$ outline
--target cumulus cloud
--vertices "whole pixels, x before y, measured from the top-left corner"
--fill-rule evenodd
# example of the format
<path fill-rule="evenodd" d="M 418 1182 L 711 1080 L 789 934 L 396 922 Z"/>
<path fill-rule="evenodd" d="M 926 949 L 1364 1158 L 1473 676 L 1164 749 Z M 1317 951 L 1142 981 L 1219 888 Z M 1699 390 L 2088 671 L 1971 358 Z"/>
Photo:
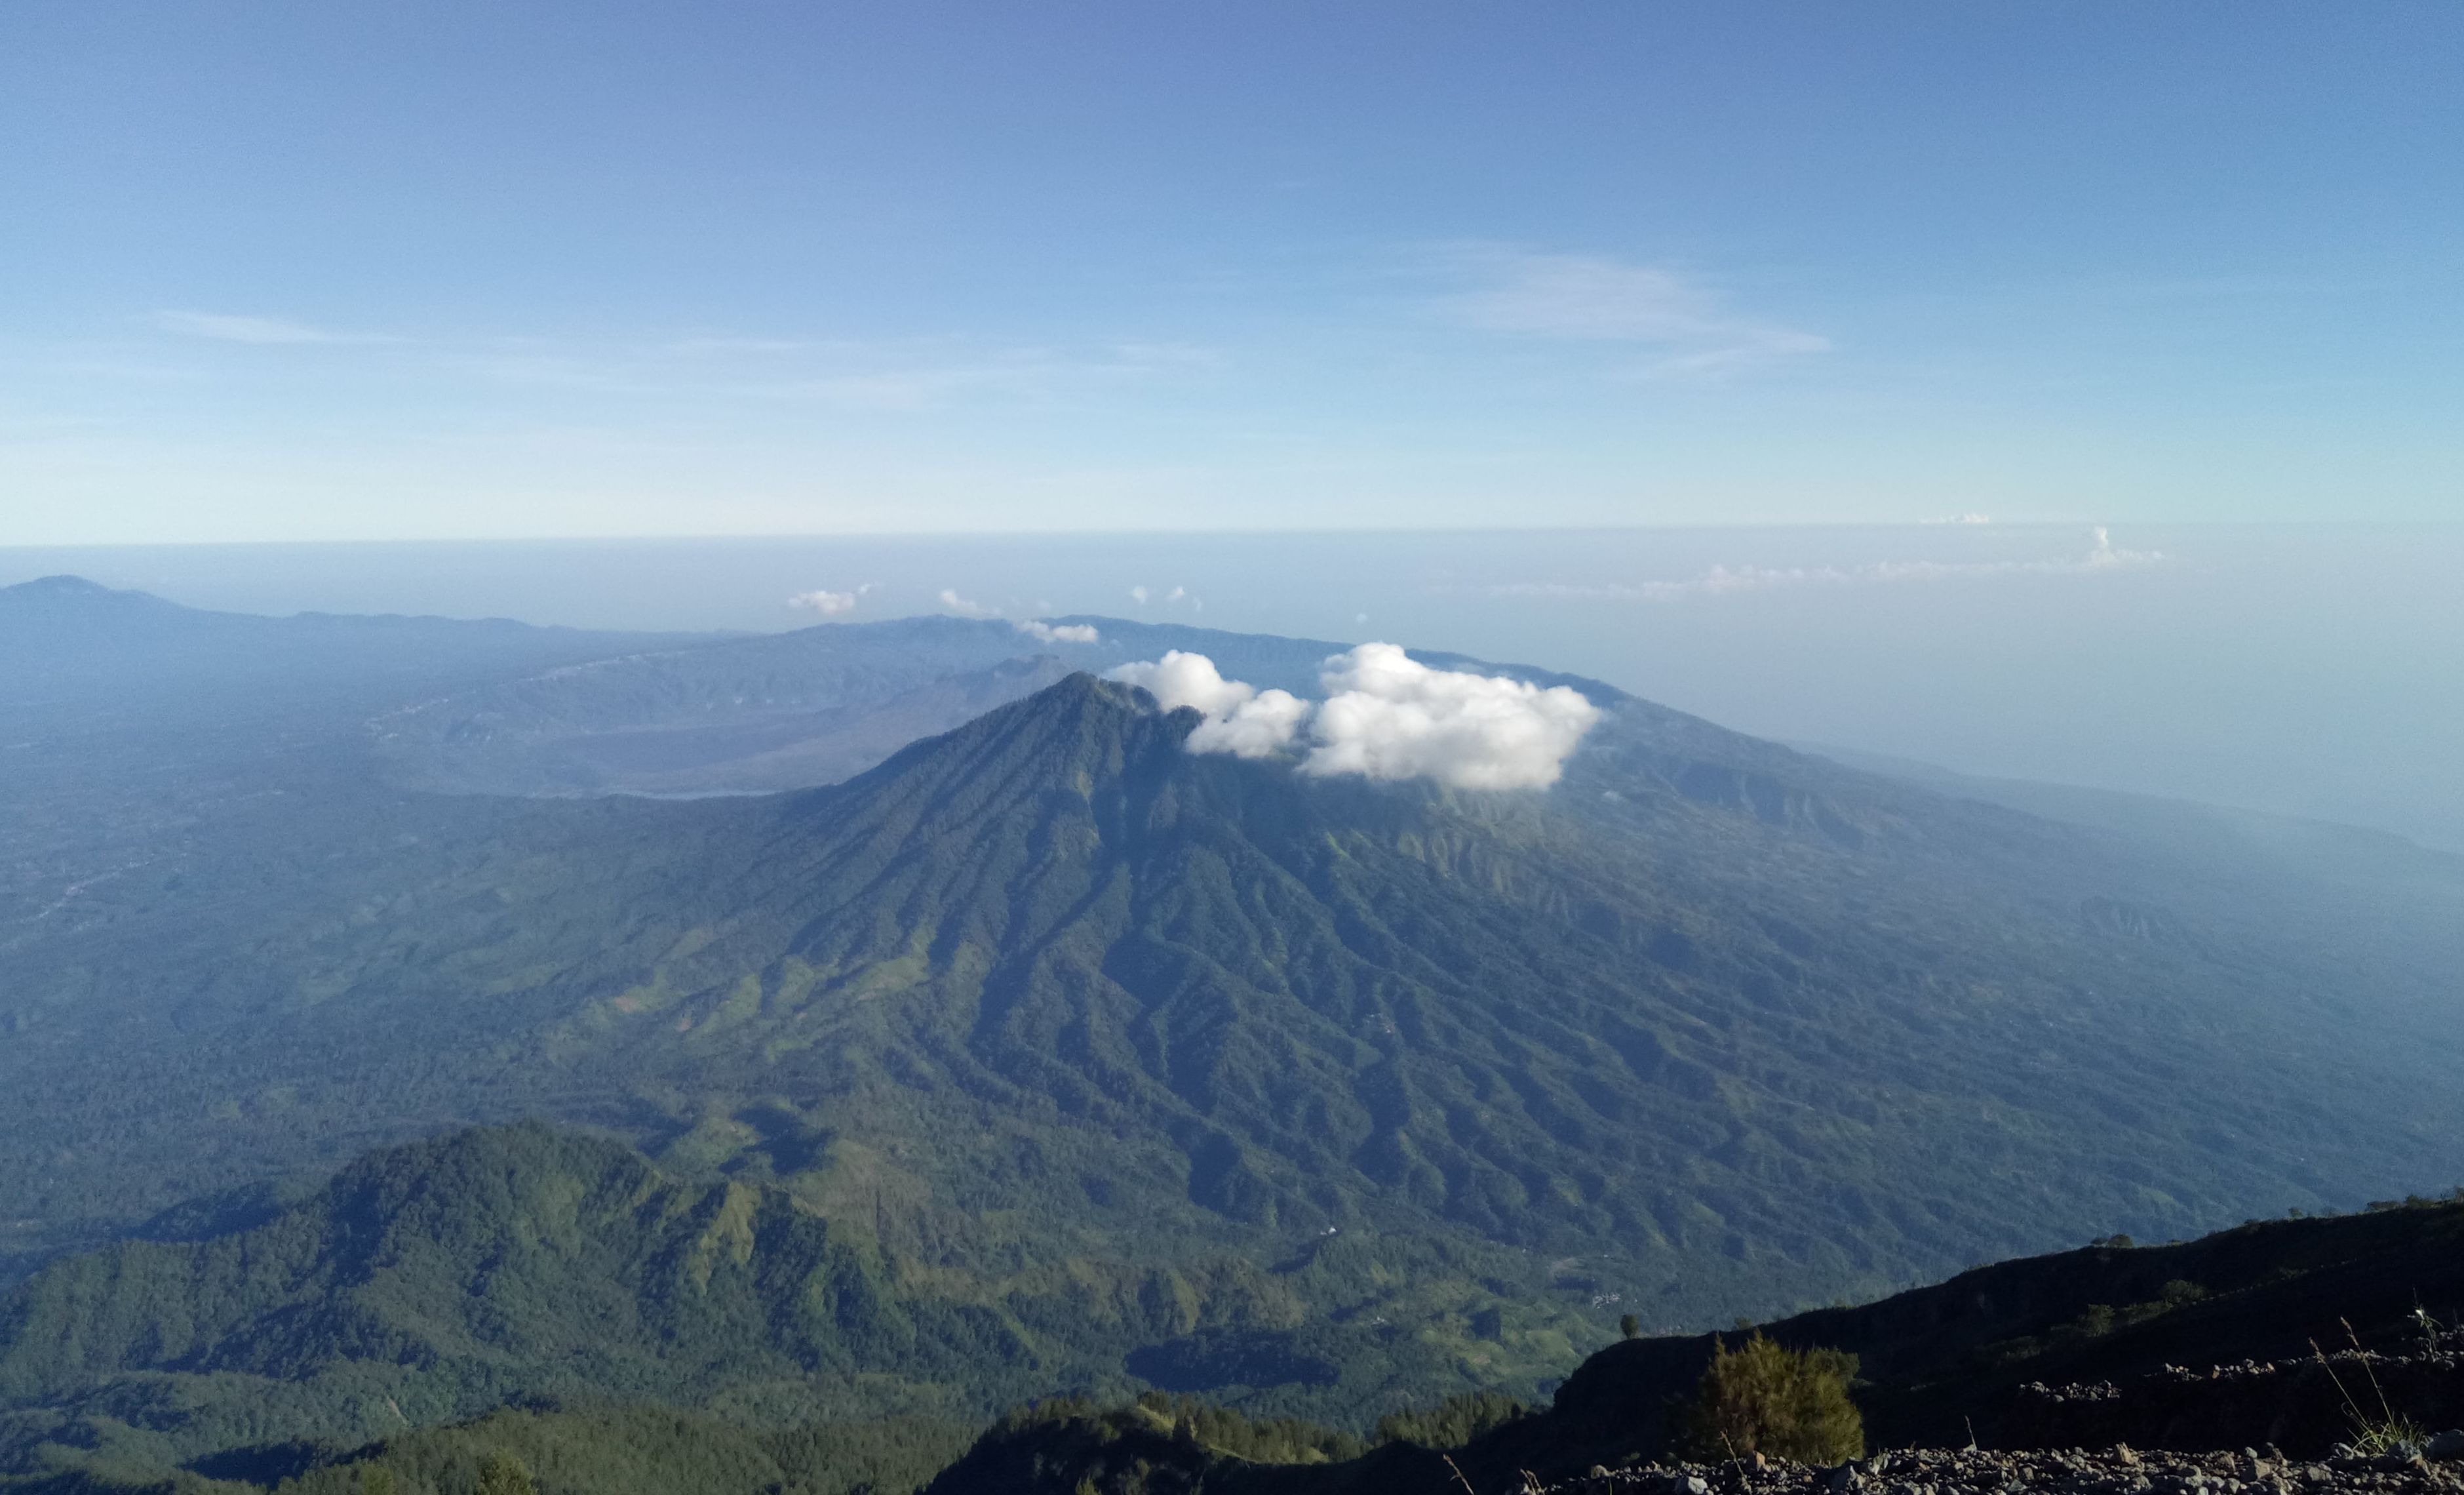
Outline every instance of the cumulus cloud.
<path fill-rule="evenodd" d="M 1291 746 L 1313 705 L 1281 689 L 1268 688 L 1232 709 L 1227 715 L 1207 718 L 1187 739 L 1186 746 L 1192 751 L 1227 753 L 1245 758 L 1261 758 L 1274 755 Z"/>
<path fill-rule="evenodd" d="M 1434 669 L 1411 659 L 1401 647 L 1387 643 L 1367 643 L 1329 659 L 1321 676 L 1330 697 L 1315 712 L 1309 728 L 1316 746 L 1301 765 L 1303 772 L 1321 775 L 1355 773 L 1377 779 L 1426 778 L 1468 790 L 1545 788 L 1558 779 L 1564 762 L 1602 713 L 1570 686 L 1542 687 L 1513 679 Z"/>
<path fill-rule="evenodd" d="M 979 618 L 997 616 L 999 610 L 984 606 L 961 595 L 953 588 L 944 588 L 937 593 L 937 599 L 944 609 L 963 616 Z"/>
<path fill-rule="evenodd" d="M 838 616 L 852 612 L 862 597 L 874 589 L 868 583 L 847 591 L 818 590 L 796 593 L 785 600 L 789 608 L 815 612 L 825 616 Z"/>
<path fill-rule="evenodd" d="M 1218 752 L 1251 758 L 1267 757 L 1289 747 L 1311 710 L 1309 703 L 1279 688 L 1261 691 L 1243 681 L 1225 680 L 1208 656 L 1170 650 L 1158 660 L 1122 665 L 1108 673 L 1108 678 L 1143 687 L 1167 710 L 1194 707 L 1205 718 L 1185 742 L 1188 750 L 1201 753 Z"/>
<path fill-rule="evenodd" d="M 1300 771 L 1318 776 L 1353 774 L 1386 780 L 1424 777 L 1463 789 L 1537 789 L 1556 782 L 1565 760 L 1601 715 L 1597 707 L 1569 687 L 1541 687 L 1510 679 L 1435 669 L 1413 660 L 1397 645 L 1371 642 L 1327 659 L 1320 678 L 1329 698 L 1320 703 L 1225 679 L 1206 656 L 1172 650 L 1159 660 L 1118 666 L 1109 677 L 1149 689 L 1166 709 L 1192 707 L 1206 718 L 1186 741 L 1188 750 L 1262 759 L 1308 742 Z"/>
<path fill-rule="evenodd" d="M 1776 567 L 1714 565 L 1694 578 L 1626 583 L 1506 583 L 1486 589 L 1493 594 L 1661 602 L 1809 585 L 1895 584 L 2010 576 L 2050 576 L 2107 573 L 2154 566 L 2166 560 L 2162 551 L 2130 549 L 2115 545 L 2105 525 L 2090 529 L 2091 548 L 2082 556 L 1979 561 L 1889 560 L 1856 566 Z"/>
<path fill-rule="evenodd" d="M 1039 620 L 1029 619 L 1016 622 L 1013 626 L 1020 632 L 1042 641 L 1093 645 L 1101 642 L 1099 632 L 1092 624 L 1054 625 Z"/>
<path fill-rule="evenodd" d="M 1143 608 L 1152 601 L 1158 601 L 1166 607 L 1186 606 L 1194 612 L 1203 612 L 1203 600 L 1190 591 L 1183 586 L 1176 585 L 1158 598 L 1149 587 L 1142 584 L 1132 587 L 1129 593 L 1133 603 Z"/>
<path fill-rule="evenodd" d="M 1108 672 L 1107 678 L 1145 688 L 1167 711 L 1188 706 L 1209 716 L 1222 715 L 1256 697 L 1256 688 L 1243 681 L 1226 680 L 1209 657 L 1199 654 L 1175 650 L 1166 652 L 1159 660 L 1127 663 Z"/>

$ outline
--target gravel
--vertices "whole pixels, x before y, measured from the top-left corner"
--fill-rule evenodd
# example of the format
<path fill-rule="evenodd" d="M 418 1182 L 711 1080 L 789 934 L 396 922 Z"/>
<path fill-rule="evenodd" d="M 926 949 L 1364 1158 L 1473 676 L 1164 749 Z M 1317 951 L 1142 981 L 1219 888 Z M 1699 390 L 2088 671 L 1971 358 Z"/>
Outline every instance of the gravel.
<path fill-rule="evenodd" d="M 1589 1476 L 1548 1485 L 1527 1480 L 1523 1489 L 1555 1495 L 2013 1495 L 2022 1491 L 2073 1491 L 2087 1495 L 2289 1495 L 2312 1491 L 2464 1492 L 2464 1464 L 2412 1458 L 2287 1460 L 2271 1447 L 2208 1454 L 2116 1447 L 2010 1452 L 1975 1449 L 1901 1449 L 1828 1468 L 1754 1458 L 1711 1464 L 1635 1464 L 1613 1469 L 1595 1466 Z"/>

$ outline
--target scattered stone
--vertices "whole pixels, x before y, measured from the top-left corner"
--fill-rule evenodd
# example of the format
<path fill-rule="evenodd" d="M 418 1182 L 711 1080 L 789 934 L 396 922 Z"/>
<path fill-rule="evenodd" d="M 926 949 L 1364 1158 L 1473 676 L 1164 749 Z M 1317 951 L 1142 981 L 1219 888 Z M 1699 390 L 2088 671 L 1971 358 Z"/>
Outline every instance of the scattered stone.
<path fill-rule="evenodd" d="M 2340 1457 L 2323 1462 L 2289 1463 L 2276 1448 L 2190 1453 L 2125 1447 L 2013 1451 L 1964 1449 L 1897 1450 L 1822 1469 L 1754 1455 L 1705 1464 L 1636 1463 L 1617 1467 L 1595 1466 L 1583 1478 L 1542 1488 L 1542 1495 L 2457 1495 L 2464 1484 L 2445 1462 L 2464 1460 L 2464 1430 L 2428 1439 L 2439 1464 L 2415 1459 Z"/>

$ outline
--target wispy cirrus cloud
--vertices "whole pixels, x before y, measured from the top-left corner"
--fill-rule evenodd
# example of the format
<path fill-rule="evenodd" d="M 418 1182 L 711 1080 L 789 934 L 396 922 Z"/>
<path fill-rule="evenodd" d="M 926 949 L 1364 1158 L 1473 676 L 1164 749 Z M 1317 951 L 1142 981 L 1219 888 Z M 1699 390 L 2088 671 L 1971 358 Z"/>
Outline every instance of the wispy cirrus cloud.
<path fill-rule="evenodd" d="M 1710 285 L 1678 271 L 1599 256 L 1477 248 L 1449 257 L 1455 275 L 1485 283 L 1439 299 L 1441 313 L 1467 328 L 1518 337 L 1631 346 L 1651 352 L 1631 373 L 1652 378 L 1714 379 L 1829 351 L 1833 344 L 1818 334 L 1737 312 Z"/>
<path fill-rule="evenodd" d="M 155 313 L 153 323 L 160 330 L 186 337 L 253 346 L 295 346 L 369 344 L 393 341 L 384 337 L 337 331 L 288 319 L 187 310 L 165 310 Z"/>
<path fill-rule="evenodd" d="M 951 339 L 863 341 L 707 336 L 657 346 L 583 349 L 516 344 L 479 355 L 474 364 L 488 377 L 510 384 L 647 397 L 805 405 L 879 413 L 920 413 L 985 403 L 1031 404 L 1063 402 L 1092 392 L 1137 385 L 1219 362 L 1210 350 L 1164 344 L 1116 344 L 1075 348 L 992 346 Z"/>
<path fill-rule="evenodd" d="M 153 329 L 184 339 L 265 347 L 385 347 L 415 350 L 431 371 L 509 386 L 639 399 L 809 407 L 877 413 L 924 413 L 986 404 L 1060 405 L 1218 366 L 1223 361 L 1213 348 L 1156 341 L 1097 342 L 1067 346 L 1010 345 L 961 337 L 863 339 L 733 334 L 589 343 L 510 335 L 407 337 L 337 329 L 289 318 L 168 308 L 150 315 Z"/>

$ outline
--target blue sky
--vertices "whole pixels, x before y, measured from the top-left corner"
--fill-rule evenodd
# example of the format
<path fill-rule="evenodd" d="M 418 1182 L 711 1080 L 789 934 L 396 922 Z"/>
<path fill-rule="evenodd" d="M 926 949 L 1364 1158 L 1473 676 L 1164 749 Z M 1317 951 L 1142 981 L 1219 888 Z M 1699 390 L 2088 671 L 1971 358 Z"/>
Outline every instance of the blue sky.
<path fill-rule="evenodd" d="M 2464 490 L 2464 8 L 2440 4 L 1176 5 L 85 4 L 20 0 L 0 20 L 0 544 L 782 532 L 1912 522 L 1957 514 L 2082 522 L 2457 518 Z"/>

